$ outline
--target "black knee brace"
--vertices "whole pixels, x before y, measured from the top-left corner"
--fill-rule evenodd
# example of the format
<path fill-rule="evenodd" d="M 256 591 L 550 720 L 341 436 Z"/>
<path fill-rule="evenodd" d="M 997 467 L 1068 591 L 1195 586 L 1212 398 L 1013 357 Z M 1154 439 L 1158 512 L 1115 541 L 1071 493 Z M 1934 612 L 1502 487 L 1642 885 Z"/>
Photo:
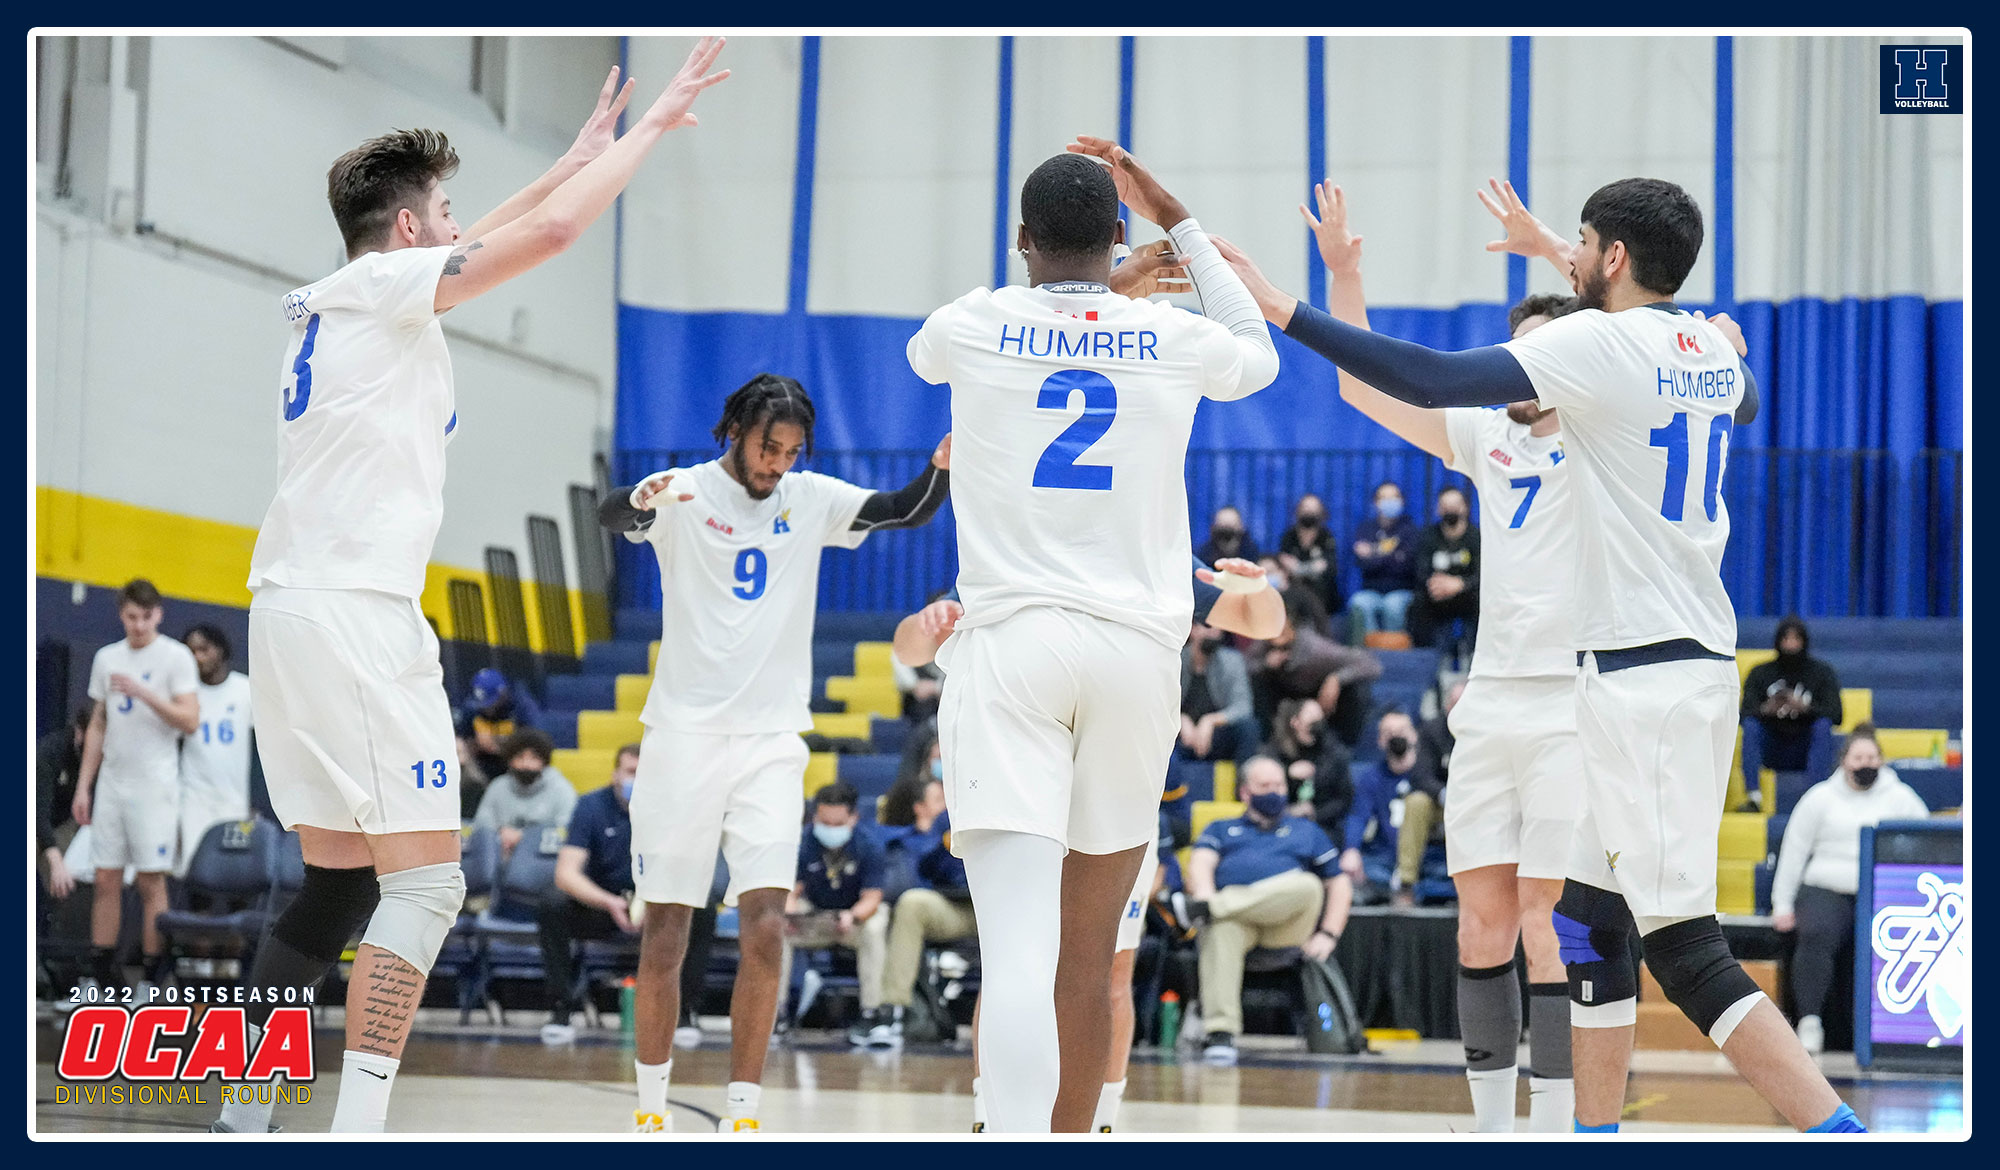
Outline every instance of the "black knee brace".
<path fill-rule="evenodd" d="M 1559 954 L 1565 965 L 1572 1003 L 1587 1007 L 1637 999 L 1638 983 L 1630 953 L 1629 936 L 1636 927 L 1623 896 L 1569 878 L 1553 915 L 1553 926 L 1559 942 Z"/>
<path fill-rule="evenodd" d="M 1707 916 L 1661 928 L 1641 939 L 1642 954 L 1667 998 L 1708 1036 L 1728 1008 L 1761 990 L 1732 955 L 1714 916 Z"/>
<path fill-rule="evenodd" d="M 305 956 L 329 964 L 338 960 L 348 944 L 369 921 L 379 898 L 379 886 L 373 868 L 329 869 L 306 865 L 304 880 L 298 894 L 272 927 L 272 935 Z"/>

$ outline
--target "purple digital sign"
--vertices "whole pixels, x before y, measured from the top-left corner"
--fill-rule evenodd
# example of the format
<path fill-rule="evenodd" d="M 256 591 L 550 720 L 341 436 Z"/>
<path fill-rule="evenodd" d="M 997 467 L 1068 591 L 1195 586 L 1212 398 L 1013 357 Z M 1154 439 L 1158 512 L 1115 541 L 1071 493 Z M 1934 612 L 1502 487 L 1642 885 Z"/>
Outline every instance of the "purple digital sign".
<path fill-rule="evenodd" d="M 1878 863 L 1875 867 L 1870 937 L 1859 941 L 1872 949 L 1870 999 L 1872 1043 L 1931 1047 L 1962 1046 L 1970 996 L 1969 907 L 1960 864 Z"/>

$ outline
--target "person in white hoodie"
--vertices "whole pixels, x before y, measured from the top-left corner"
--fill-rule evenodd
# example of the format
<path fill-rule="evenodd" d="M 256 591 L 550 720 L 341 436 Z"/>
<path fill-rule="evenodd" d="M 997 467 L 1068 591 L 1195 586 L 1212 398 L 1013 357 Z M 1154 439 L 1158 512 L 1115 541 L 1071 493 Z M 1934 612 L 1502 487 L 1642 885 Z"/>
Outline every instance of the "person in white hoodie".
<path fill-rule="evenodd" d="M 1837 953 L 1853 935 L 1859 875 L 1859 841 L 1862 828 L 1887 820 L 1928 818 L 1930 812 L 1920 796 L 1885 765 L 1872 725 L 1863 723 L 1848 734 L 1836 772 L 1804 793 L 1792 812 L 1782 840 L 1772 894 L 1774 925 L 1778 931 L 1798 933 L 1790 970 L 1798 1036 L 1809 1053 L 1818 1054 L 1825 1047 L 1821 1014 L 1832 981 Z"/>

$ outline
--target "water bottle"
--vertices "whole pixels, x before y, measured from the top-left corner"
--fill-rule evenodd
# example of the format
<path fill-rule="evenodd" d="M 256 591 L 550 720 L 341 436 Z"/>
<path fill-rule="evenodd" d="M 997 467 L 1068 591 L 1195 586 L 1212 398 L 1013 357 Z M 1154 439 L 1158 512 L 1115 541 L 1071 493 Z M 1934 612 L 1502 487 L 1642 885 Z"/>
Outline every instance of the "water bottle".
<path fill-rule="evenodd" d="M 620 991 L 620 1027 L 621 1037 L 629 1043 L 635 1036 L 635 1019 L 636 979 L 628 976 L 622 980 Z"/>
<path fill-rule="evenodd" d="M 1181 1021 L 1181 1009 L 1180 998 L 1176 992 L 1170 989 L 1163 992 L 1160 998 L 1159 1015 L 1159 1047 L 1171 1051 L 1177 1047 Z"/>

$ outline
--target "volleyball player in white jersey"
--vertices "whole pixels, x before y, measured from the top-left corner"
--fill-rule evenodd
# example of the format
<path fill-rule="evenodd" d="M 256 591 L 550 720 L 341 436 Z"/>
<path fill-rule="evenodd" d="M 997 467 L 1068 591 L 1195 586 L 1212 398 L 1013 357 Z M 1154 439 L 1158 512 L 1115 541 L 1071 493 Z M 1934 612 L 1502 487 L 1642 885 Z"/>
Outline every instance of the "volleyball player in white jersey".
<path fill-rule="evenodd" d="M 457 428 L 453 375 L 438 315 L 560 254 L 608 208 L 664 133 L 693 120 L 692 101 L 728 72 L 705 75 L 722 41 L 704 37 L 654 104 L 615 142 L 616 118 L 631 94 L 612 73 L 576 142 L 550 171 L 461 234 L 441 182 L 456 172 L 457 155 L 436 131 L 397 131 L 369 141 L 334 162 L 327 195 L 350 261 L 333 274 L 282 298 L 292 333 L 281 374 L 278 487 L 258 534 L 251 565 L 250 670 L 262 758 L 274 809 L 284 825 L 298 828 L 307 869 L 304 885 L 261 948 L 247 982 L 255 986 L 312 985 L 362 930 L 349 988 L 344 1067 L 332 1127 L 336 1131 L 381 1132 L 396 1068 L 430 968 L 463 900 L 457 755 L 435 637 L 417 604 L 441 517 L 446 443 Z M 263 1131 L 269 1106 L 226 1106 L 218 1129 Z"/>
<path fill-rule="evenodd" d="M 142 945 L 146 983 L 158 986 L 169 973 L 155 919 L 168 903 L 166 879 L 174 864 L 178 802 L 178 754 L 181 737 L 195 728 L 197 673 L 193 657 L 184 645 L 157 632 L 163 613 L 161 596 L 150 581 L 135 578 L 120 590 L 118 612 L 126 637 L 95 652 L 87 687 L 93 713 L 86 730 L 72 813 L 79 825 L 93 826 L 91 863 L 96 872 L 92 892 L 93 975 L 107 991 L 119 982 L 115 951 L 121 928 L 123 881 L 127 867 L 134 869 L 142 907 Z"/>
<path fill-rule="evenodd" d="M 963 616 L 938 658 L 951 677 L 939 714 L 954 851 L 965 860 L 985 957 L 985 1022 L 978 1045 L 995 1131 L 1086 1131 L 1101 1085 L 1109 1033 L 1103 1010 L 1120 906 L 1155 835 L 1160 780 L 1177 730 L 1178 658 L 1191 610 L 1184 461 L 1195 409 L 1203 398 L 1238 399 L 1266 386 L 1277 375 L 1276 351 L 1253 302 L 1186 210 L 1115 142 L 1086 138 L 1034 170 L 1023 185 L 1019 244 L 1027 259 L 1030 288 L 979 289 L 933 313 L 907 347 L 911 366 L 926 382 L 951 384 Z M 1209 315 L 1200 318 L 1164 304 L 1129 300 L 1108 288 L 1120 203 L 1167 228 Z"/>
<path fill-rule="evenodd" d="M 1636 919 L 1645 960 L 1669 999 L 1702 1029 L 1774 1108 L 1801 1130 L 1848 1132 L 1860 1129 L 1768 999 L 1732 957 L 1715 917 L 1717 836 L 1736 722 L 1735 614 L 1718 572 L 1729 529 L 1721 489 L 1734 413 L 1755 389 L 1728 336 L 1670 301 L 1698 257 L 1702 236 L 1701 211 L 1680 187 L 1660 180 L 1627 179 L 1602 187 L 1584 204 L 1579 240 L 1569 252 L 1579 310 L 1504 345 L 1445 354 L 1300 312 L 1286 324 L 1287 332 L 1398 401 L 1428 407 L 1491 405 L 1529 400 L 1560 411 L 1577 530 L 1572 640 L 1580 656 L 1576 696 L 1585 796 L 1555 924 L 1570 982 L 1578 1131 L 1615 1131 L 1630 1060 L 1637 990 L 1625 940 Z"/>
<path fill-rule="evenodd" d="M 189 628 L 182 640 L 194 657 L 199 674 L 199 724 L 184 740 L 180 759 L 179 856 L 175 872 L 184 876 L 206 830 L 219 823 L 251 819 L 252 711 L 249 678 L 230 668 L 232 647 L 227 635 L 217 626 L 201 624 Z"/>
<path fill-rule="evenodd" d="M 757 1131 L 761 1075 L 778 1001 L 785 902 L 795 882 L 807 748 L 799 734 L 810 729 L 811 639 L 823 547 L 857 548 L 871 531 L 927 524 L 949 493 L 950 435 L 915 479 L 899 491 L 879 492 L 792 466 L 810 448 L 816 411 L 794 379 L 763 373 L 731 394 L 713 434 L 728 446 L 718 459 L 689 468 L 672 468 L 610 493 L 599 510 L 605 526 L 654 548 L 661 572 L 663 632 L 656 670 L 641 718 L 645 728 L 631 807 L 635 893 L 646 903 L 638 978 L 635 1129 L 641 1133 L 671 1130 L 667 1099 L 682 966 L 693 911 L 707 903 L 719 847 L 731 874 L 725 901 L 739 906 L 741 958 L 731 1002 L 732 1055 L 723 1132 Z"/>

